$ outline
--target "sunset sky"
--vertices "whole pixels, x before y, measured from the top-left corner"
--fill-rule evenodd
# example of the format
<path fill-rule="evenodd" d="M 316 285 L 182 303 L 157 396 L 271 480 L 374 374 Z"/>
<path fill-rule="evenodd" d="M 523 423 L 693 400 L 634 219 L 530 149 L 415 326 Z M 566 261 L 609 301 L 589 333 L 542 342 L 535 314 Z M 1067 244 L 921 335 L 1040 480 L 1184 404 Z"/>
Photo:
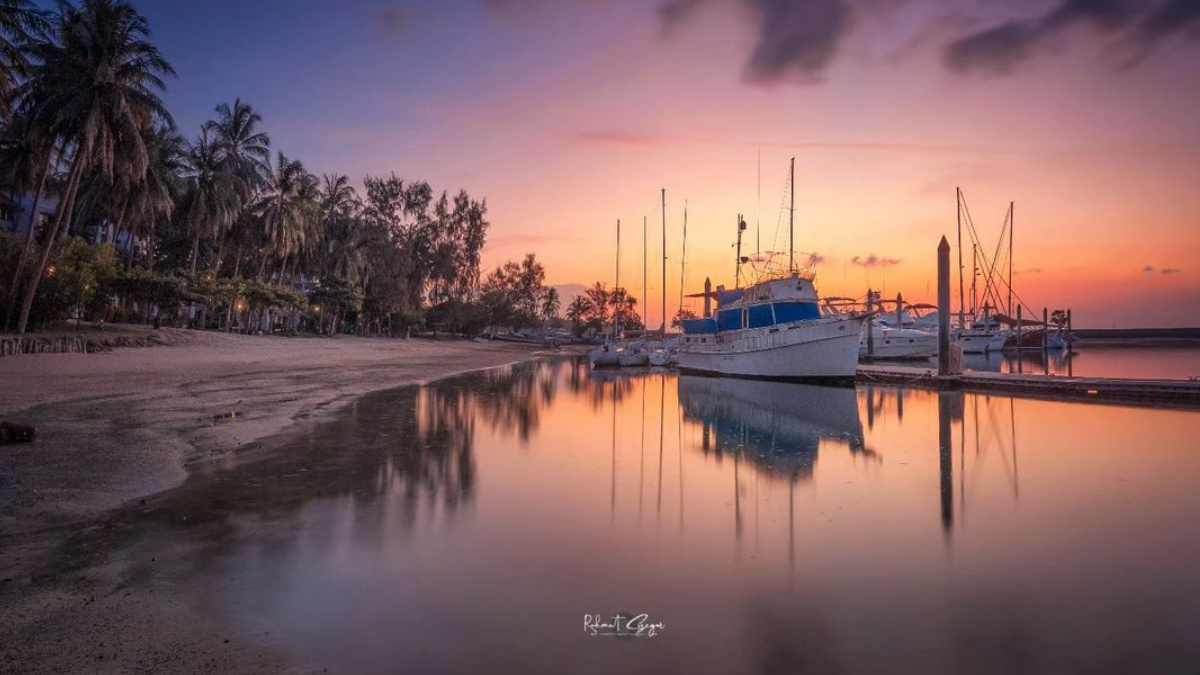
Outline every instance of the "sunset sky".
<path fill-rule="evenodd" d="M 362 175 L 389 173 L 487 197 L 492 227 L 484 259 L 487 267 L 535 251 L 553 284 L 613 283 L 616 219 L 623 221 L 621 282 L 641 297 L 642 217 L 649 217 L 649 324 L 660 322 L 660 188 L 667 188 L 668 312 L 674 313 L 679 286 L 682 212 L 688 204 L 687 290 L 698 290 L 705 276 L 732 286 L 736 214 L 746 214 L 752 251 L 758 225 L 763 249 L 785 250 L 787 159 L 796 156 L 796 249 L 820 254 L 817 283 L 822 294 L 862 296 L 869 285 L 914 300 L 934 300 L 936 241 L 944 233 L 954 242 L 956 185 L 961 186 L 985 245 L 994 247 L 1010 200 L 1015 201 L 1017 290 L 1030 306 L 1072 307 L 1081 327 L 1200 325 L 1200 3 L 1189 0 L 1014 0 L 1009 2 L 909 0 L 612 0 L 471 0 L 303 2 L 296 0 L 140 0 L 158 43 L 179 72 L 166 97 L 182 130 L 190 136 L 218 103 L 241 96 L 261 111 L 276 146 L 316 171 Z"/>

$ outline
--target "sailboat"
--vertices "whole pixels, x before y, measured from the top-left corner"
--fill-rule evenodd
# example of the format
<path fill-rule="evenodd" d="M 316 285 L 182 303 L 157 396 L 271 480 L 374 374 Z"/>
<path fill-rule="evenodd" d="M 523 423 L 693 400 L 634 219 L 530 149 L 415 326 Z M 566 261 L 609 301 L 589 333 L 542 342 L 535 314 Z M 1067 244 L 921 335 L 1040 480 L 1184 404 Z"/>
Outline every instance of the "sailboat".
<path fill-rule="evenodd" d="M 715 316 L 683 321 L 683 336 L 677 355 L 680 371 L 765 379 L 851 379 L 856 374 L 859 338 L 869 314 L 840 314 L 822 315 L 813 272 L 800 272 L 794 263 L 794 161 L 790 165 L 791 205 L 789 216 L 789 261 L 787 273 L 775 278 L 766 278 L 744 289 L 723 292 L 719 287 L 715 295 L 718 305 Z M 740 239 L 746 224 L 739 217 L 739 271 L 741 262 Z"/>
<path fill-rule="evenodd" d="M 616 343 L 619 332 L 619 328 L 614 317 L 612 332 L 603 345 L 597 347 L 591 350 L 588 355 L 589 363 L 593 368 L 623 366 L 621 360 L 624 349 Z M 616 225 L 616 272 L 614 292 L 619 288 L 620 256 L 620 220 L 618 219 Z"/>

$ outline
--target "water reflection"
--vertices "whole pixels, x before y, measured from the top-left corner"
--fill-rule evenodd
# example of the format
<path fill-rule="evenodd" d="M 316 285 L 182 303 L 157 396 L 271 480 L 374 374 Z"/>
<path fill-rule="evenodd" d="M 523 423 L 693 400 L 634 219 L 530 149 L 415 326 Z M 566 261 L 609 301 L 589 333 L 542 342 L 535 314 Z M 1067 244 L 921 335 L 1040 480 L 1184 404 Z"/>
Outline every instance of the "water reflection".
<path fill-rule="evenodd" d="M 1200 619 L 1200 542 L 1186 536 L 1200 507 L 1194 484 L 1200 461 L 1189 442 L 1200 435 L 1200 414 L 885 387 L 837 388 L 685 376 L 651 370 L 596 374 L 581 362 L 559 360 L 501 369 L 363 398 L 350 410 L 254 463 L 195 477 L 135 515 L 163 526 L 131 545 L 129 582 L 169 573 L 171 588 L 204 613 L 253 635 L 270 630 L 274 646 L 296 656 L 302 670 L 330 666 L 349 672 L 789 672 L 1089 671 L 1161 671 L 1200 656 L 1200 648 L 1184 637 Z M 582 613 L 644 610 L 668 626 L 662 638 L 625 644 L 585 636 L 577 629 Z"/>

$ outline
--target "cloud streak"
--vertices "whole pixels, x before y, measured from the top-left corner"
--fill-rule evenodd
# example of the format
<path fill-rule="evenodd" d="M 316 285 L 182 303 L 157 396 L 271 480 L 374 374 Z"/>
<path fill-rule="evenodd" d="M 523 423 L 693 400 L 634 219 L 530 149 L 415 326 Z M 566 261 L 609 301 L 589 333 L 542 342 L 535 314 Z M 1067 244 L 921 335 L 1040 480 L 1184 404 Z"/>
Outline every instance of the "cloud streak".
<path fill-rule="evenodd" d="M 868 268 L 883 268 L 897 265 L 901 263 L 901 258 L 881 257 L 872 253 L 865 257 L 859 256 L 855 256 L 850 259 L 850 264 L 861 267 Z"/>
<path fill-rule="evenodd" d="M 1162 40 L 1200 23 L 1200 3 L 1195 0 L 1163 0 L 1157 3 L 1131 0 L 1059 0 L 1057 4 L 1044 13 L 1029 19 L 1008 21 L 956 40 L 945 47 L 943 57 L 947 68 L 960 73 L 1007 74 L 1032 57 L 1040 48 L 1058 42 L 1066 31 L 1081 26 L 1103 35 L 1118 36 L 1138 52 L 1137 56 L 1125 62 L 1126 66 L 1136 65 Z"/>
<path fill-rule="evenodd" d="M 1122 65 L 1135 66 L 1163 40 L 1182 33 L 1200 34 L 1200 3 L 1196 0 L 1044 0 L 1044 10 L 1029 18 L 1008 20 L 961 35 L 940 47 L 944 66 L 956 73 L 1008 74 L 1046 48 L 1060 41 L 1067 32 L 1082 27 L 1097 35 L 1117 38 L 1136 55 Z M 754 41 L 743 70 L 744 80 L 757 85 L 773 85 L 784 82 L 810 83 L 821 81 L 859 18 L 878 18 L 884 22 L 894 20 L 895 3 L 875 0 L 735 0 L 754 29 Z M 705 6 L 717 4 L 717 0 L 660 0 L 656 12 L 663 37 L 668 37 L 692 19 Z M 936 0 L 923 0 L 938 9 L 926 13 L 925 26 L 916 31 L 925 40 L 944 34 L 948 27 L 977 24 L 978 16 L 943 11 Z"/>
<path fill-rule="evenodd" d="M 1144 274 L 1152 274 L 1157 273 L 1161 275 L 1176 275 L 1183 272 L 1182 268 L 1170 267 L 1156 268 L 1155 266 L 1148 264 L 1141 269 Z"/>

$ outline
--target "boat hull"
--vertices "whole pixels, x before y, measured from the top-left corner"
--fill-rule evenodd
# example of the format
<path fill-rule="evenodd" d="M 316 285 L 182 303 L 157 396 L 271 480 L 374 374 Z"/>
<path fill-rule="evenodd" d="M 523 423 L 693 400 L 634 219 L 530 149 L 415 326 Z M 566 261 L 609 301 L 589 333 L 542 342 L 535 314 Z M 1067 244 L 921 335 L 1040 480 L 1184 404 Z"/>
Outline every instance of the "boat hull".
<path fill-rule="evenodd" d="M 1007 332 L 979 333 L 968 332 L 958 335 L 956 341 L 964 353 L 978 353 L 997 352 L 1003 350 L 1009 337 Z"/>
<path fill-rule="evenodd" d="M 889 359 L 925 359 L 938 355 L 938 339 L 936 334 L 930 334 L 910 329 L 886 330 L 874 332 L 873 354 L 868 354 L 868 347 L 865 330 L 858 349 L 860 358 Z"/>
<path fill-rule="evenodd" d="M 847 319 L 805 321 L 789 326 L 778 326 L 773 330 L 759 329 L 743 330 L 727 336 L 725 342 L 700 348 L 690 345 L 682 346 L 676 356 L 681 372 L 760 379 L 837 381 L 853 379 L 857 369 L 859 337 L 864 318 Z"/>
<path fill-rule="evenodd" d="M 592 368 L 615 367 L 620 367 L 620 356 L 618 352 L 614 350 L 607 350 L 602 348 L 598 348 L 590 351 L 588 355 L 589 362 Z"/>

